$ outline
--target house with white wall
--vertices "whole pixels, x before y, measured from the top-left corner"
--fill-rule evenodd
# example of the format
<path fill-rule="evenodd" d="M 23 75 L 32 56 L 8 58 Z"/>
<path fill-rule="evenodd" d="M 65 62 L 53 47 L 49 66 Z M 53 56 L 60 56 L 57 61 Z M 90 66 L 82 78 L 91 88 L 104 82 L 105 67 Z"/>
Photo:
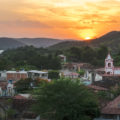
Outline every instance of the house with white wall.
<path fill-rule="evenodd" d="M 93 70 L 85 70 L 84 76 L 82 78 L 83 81 L 88 81 L 92 83 L 94 81 L 99 81 L 103 80 L 103 76 L 104 74 L 97 72 L 99 71 Z"/>
<path fill-rule="evenodd" d="M 0 71 L 0 81 L 6 81 L 7 74 L 5 73 L 8 71 Z"/>
<path fill-rule="evenodd" d="M 31 70 L 29 71 L 28 72 L 28 77 L 34 79 L 40 78 L 44 79 L 48 79 L 48 72 L 35 70 Z"/>
<path fill-rule="evenodd" d="M 66 63 L 67 58 L 66 57 L 66 56 L 61 54 L 60 56 L 59 54 L 59 57 L 62 62 Z"/>

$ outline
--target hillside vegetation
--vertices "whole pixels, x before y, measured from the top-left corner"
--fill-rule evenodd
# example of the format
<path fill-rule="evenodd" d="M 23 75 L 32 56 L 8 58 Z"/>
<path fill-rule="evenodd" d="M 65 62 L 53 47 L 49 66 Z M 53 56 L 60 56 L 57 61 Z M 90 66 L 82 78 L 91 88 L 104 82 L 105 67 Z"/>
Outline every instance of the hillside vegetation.
<path fill-rule="evenodd" d="M 22 47 L 15 49 L 8 50 L 3 53 L 0 57 L 0 70 L 6 70 L 19 69 L 17 70 L 23 69 L 27 70 L 32 69 L 39 69 L 37 70 L 46 69 L 54 69 L 56 70 L 61 68 L 61 66 L 59 58 L 46 49 L 42 48 L 36 48 L 32 46 L 25 46 L 27 47 Z"/>
<path fill-rule="evenodd" d="M 96 67 L 104 67 L 104 61 L 108 53 L 108 48 L 105 46 L 101 46 L 97 48 L 89 47 L 90 46 L 76 47 L 72 47 L 65 50 L 51 50 L 44 48 L 36 48 L 32 46 L 24 46 L 26 47 L 22 47 L 14 49 L 8 50 L 4 52 L 0 56 L 0 70 L 8 70 L 19 69 L 17 70 L 26 69 L 24 70 L 36 69 L 41 70 L 46 69 L 50 69 L 57 70 L 61 69 L 61 62 L 58 56 L 61 54 L 62 54 L 66 55 L 67 59 L 67 62 L 79 62 L 77 63 L 84 62 L 89 63 L 95 66 Z M 120 50 L 118 53 L 114 54 L 112 52 L 112 58 L 113 56 L 114 60 L 115 65 L 120 66 Z"/>

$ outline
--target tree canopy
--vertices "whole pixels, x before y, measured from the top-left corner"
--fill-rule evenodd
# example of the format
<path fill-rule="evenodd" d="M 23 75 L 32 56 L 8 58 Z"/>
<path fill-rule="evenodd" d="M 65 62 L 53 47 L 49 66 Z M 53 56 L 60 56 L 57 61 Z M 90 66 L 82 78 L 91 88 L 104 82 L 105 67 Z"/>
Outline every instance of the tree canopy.
<path fill-rule="evenodd" d="M 49 71 L 48 74 L 49 79 L 59 79 L 60 78 L 59 73 L 59 71 L 53 70 L 51 71 Z"/>
<path fill-rule="evenodd" d="M 99 48 L 93 48 L 88 46 L 85 46 L 81 47 L 75 47 L 69 48 L 66 52 L 67 57 L 68 61 L 77 62 L 86 62 L 96 66 L 104 66 L 104 62 L 106 55 L 107 57 L 108 52 L 108 48 L 104 46 L 100 46 Z"/>
<path fill-rule="evenodd" d="M 8 50 L 3 53 L 0 57 L 0 61 L 1 67 L 0 65 L 0 70 L 9 70 L 14 68 L 17 69 L 23 69 L 27 70 L 34 69 L 52 69 L 57 70 L 61 68 L 61 63 L 59 57 L 58 57 L 54 54 L 46 49 L 42 48 L 35 48 L 31 46 L 25 46 L 27 47 L 22 47 L 15 49 Z"/>
<path fill-rule="evenodd" d="M 77 47 L 73 47 L 66 50 L 54 50 L 52 51 L 48 49 L 42 48 L 35 48 L 32 46 L 25 46 L 27 47 L 22 47 L 15 49 L 8 50 L 6 51 L 1 55 L 0 56 L 0 70 L 9 70 L 13 68 L 18 70 L 23 69 L 27 70 L 34 69 L 50 69 L 57 70 L 61 69 L 61 62 L 58 56 L 59 54 L 63 54 L 66 55 L 67 59 L 67 62 L 84 62 L 89 63 L 95 66 L 99 67 L 104 66 L 104 62 L 106 55 L 107 57 L 108 52 L 108 48 L 104 46 L 96 47 L 97 48 L 87 46 Z M 114 55 L 116 65 L 120 65 L 120 61 L 119 63 L 120 57 L 120 51 L 118 54 Z"/>
<path fill-rule="evenodd" d="M 39 87 L 39 88 L 35 90 L 33 94 L 35 97 L 37 101 L 35 105 L 34 104 L 33 109 L 36 113 L 40 114 L 41 118 L 47 119 L 50 120 L 91 120 L 99 115 L 99 112 L 97 100 L 96 96 L 84 86 L 82 85 L 77 81 L 73 81 L 69 79 L 63 79 L 63 78 L 61 79 L 52 81 Z"/>

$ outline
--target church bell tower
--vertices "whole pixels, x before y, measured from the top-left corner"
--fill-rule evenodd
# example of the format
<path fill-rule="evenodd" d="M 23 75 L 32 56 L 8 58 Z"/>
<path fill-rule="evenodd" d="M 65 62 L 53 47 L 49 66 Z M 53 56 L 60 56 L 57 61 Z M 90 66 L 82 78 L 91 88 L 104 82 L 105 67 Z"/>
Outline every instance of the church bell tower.
<path fill-rule="evenodd" d="M 111 53 L 109 53 L 106 58 L 105 61 L 105 73 L 108 74 L 114 74 L 114 69 L 113 60 L 110 54 Z"/>

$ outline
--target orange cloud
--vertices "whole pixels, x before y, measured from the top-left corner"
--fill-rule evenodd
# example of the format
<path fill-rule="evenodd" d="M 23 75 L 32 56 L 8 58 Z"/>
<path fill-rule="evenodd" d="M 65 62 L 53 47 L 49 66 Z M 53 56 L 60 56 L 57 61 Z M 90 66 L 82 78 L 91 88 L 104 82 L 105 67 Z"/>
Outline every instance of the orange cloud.
<path fill-rule="evenodd" d="M 86 37 L 92 37 L 92 38 L 100 36 L 105 33 L 114 30 L 120 30 L 120 15 L 119 17 L 120 11 L 119 7 L 120 5 L 120 0 L 86 0 L 82 1 L 74 0 L 19 0 L 21 1 L 15 0 L 3 0 L 5 1 L 0 1 L 1 6 L 0 11 L 0 26 L 4 29 L 0 30 L 1 36 L 6 35 L 4 36 L 31 37 L 46 37 L 69 38 L 82 39 Z M 8 27 L 10 26 L 11 28 Z"/>

